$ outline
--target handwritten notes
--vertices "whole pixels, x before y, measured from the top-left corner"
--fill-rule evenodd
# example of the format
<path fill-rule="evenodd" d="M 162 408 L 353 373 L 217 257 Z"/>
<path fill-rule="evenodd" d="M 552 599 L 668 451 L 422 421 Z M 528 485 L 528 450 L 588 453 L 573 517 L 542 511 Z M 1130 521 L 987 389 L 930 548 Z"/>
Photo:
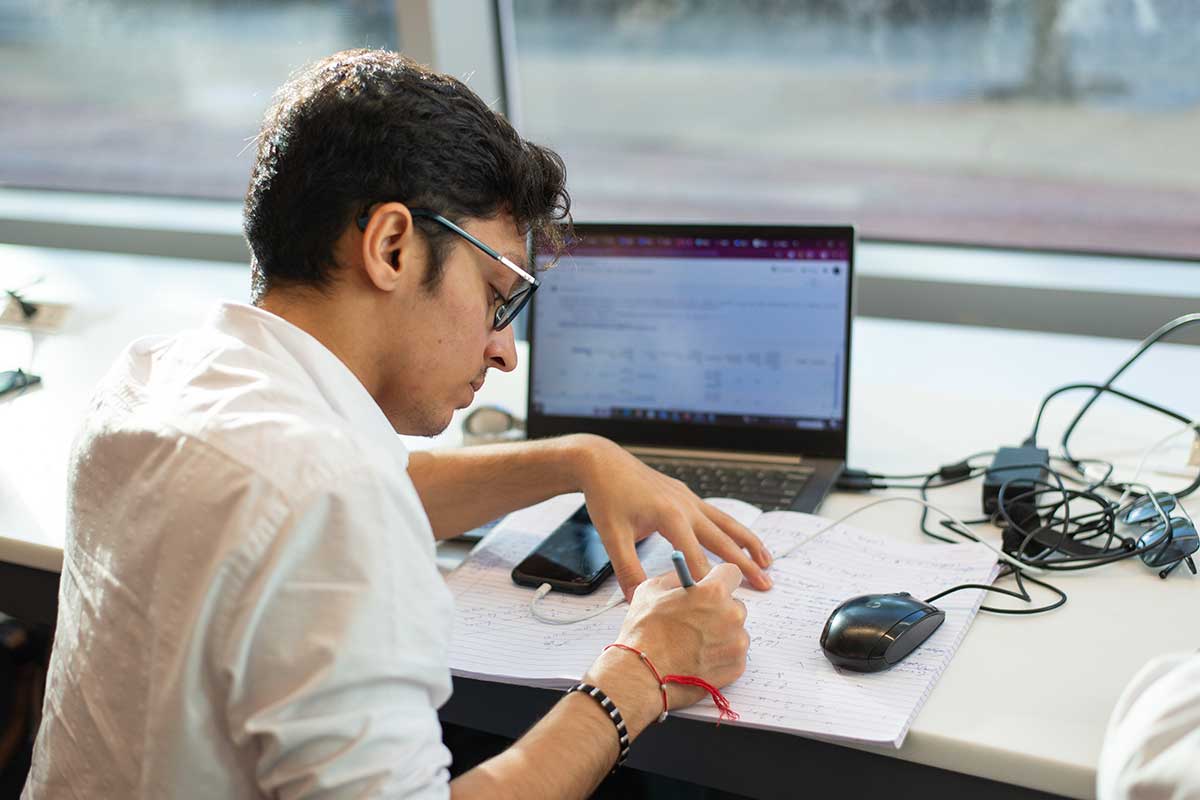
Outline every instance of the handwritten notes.
<path fill-rule="evenodd" d="M 746 673 L 724 691 L 741 718 L 735 724 L 821 737 L 900 746 L 908 729 L 965 634 L 982 600 L 982 590 L 959 591 L 936 602 L 946 613 L 946 621 L 924 645 L 888 672 L 864 674 L 835 669 L 820 651 L 819 634 L 830 613 L 839 603 L 857 594 L 904 591 L 922 598 L 959 583 L 990 583 L 998 570 L 993 552 L 977 544 L 900 544 L 885 536 L 841 524 L 817 535 L 829 522 L 818 517 L 790 512 L 761 513 L 739 501 L 720 500 L 716 503 L 753 529 L 776 554 L 801 541 L 800 547 L 771 567 L 776 588 L 763 594 L 743 586 L 736 593 L 747 605 L 751 642 Z M 529 613 L 533 590 L 512 584 L 510 570 L 583 502 L 579 494 L 562 496 L 509 516 L 447 580 L 457 600 L 450 664 L 454 675 L 525 685 L 566 688 L 583 674 L 604 645 L 614 640 L 628 607 L 623 604 L 585 622 L 559 626 L 542 624 Z M 538 604 L 543 613 L 573 616 L 601 606 L 618 590 L 614 579 L 591 596 L 580 597 L 553 592 Z M 649 575 L 669 571 L 670 544 L 656 535 L 639 545 L 639 554 Z M 673 715 L 716 720 L 719 715 L 709 700 Z"/>

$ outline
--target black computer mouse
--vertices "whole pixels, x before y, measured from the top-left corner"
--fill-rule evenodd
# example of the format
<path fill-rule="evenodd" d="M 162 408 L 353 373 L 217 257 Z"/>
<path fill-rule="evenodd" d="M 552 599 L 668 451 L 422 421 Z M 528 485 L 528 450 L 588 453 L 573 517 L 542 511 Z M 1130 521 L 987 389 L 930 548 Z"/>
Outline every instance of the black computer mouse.
<path fill-rule="evenodd" d="M 832 612 L 820 636 L 820 642 L 825 655 L 834 665 L 855 671 L 872 672 L 884 670 L 899 662 L 924 642 L 944 622 L 945 612 L 904 592 L 889 594 L 875 594 L 858 596 L 845 601 Z"/>

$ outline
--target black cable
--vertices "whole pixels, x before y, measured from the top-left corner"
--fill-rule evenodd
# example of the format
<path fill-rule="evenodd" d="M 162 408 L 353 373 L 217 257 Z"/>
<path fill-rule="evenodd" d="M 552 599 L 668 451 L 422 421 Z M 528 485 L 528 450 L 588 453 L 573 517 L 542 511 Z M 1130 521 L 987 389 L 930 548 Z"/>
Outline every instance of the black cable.
<path fill-rule="evenodd" d="M 1184 423 L 1191 422 L 1190 418 L 1145 399 L 1106 385 L 1084 382 L 1079 382 L 1058 387 L 1044 396 L 1039 407 L 1030 435 L 1026 441 L 1031 444 L 1036 443 L 1037 436 L 1045 409 L 1049 401 L 1061 394 L 1068 392 L 1089 389 L 1095 391 L 1096 395 L 1108 393 L 1176 419 Z M 1084 463 L 1085 459 L 1074 459 L 1064 450 L 1064 455 L 1060 459 L 1072 464 Z"/>
<path fill-rule="evenodd" d="M 1085 403 L 1065 429 L 1060 444 L 1064 455 L 1069 461 L 1074 461 L 1068 446 L 1069 438 L 1081 419 L 1104 391 L 1108 391 L 1117 378 L 1154 344 L 1168 334 L 1182 328 L 1200 321 L 1200 313 L 1192 313 L 1177 318 L 1168 322 L 1155 331 L 1141 343 L 1135 352 L 1119 366 Z M 1196 483 L 1200 486 L 1200 478 Z"/>
<path fill-rule="evenodd" d="M 1011 519 L 1004 504 L 998 500 L 998 508 L 1009 526 L 1019 533 L 1025 534 L 1025 538 L 1012 556 L 1026 565 L 1053 571 L 1075 571 L 1093 568 L 1136 556 L 1141 556 L 1167 547 L 1171 541 L 1171 536 L 1165 536 L 1154 544 L 1143 547 L 1131 546 L 1122 538 L 1120 547 L 1109 547 L 1093 554 L 1069 553 L 1061 550 L 1061 539 L 1058 546 L 1046 545 L 1048 550 L 1035 556 L 1026 555 L 1025 549 L 1038 533 L 1048 529 L 1048 525 L 1028 532 Z M 1096 495 L 1092 501 L 1104 504 L 1106 530 L 1113 531 L 1116 510 L 1106 499 Z M 1064 553 L 1064 558 L 1055 561 L 1048 558 L 1056 551 Z M 1053 491 L 1053 487 L 1043 482 L 1038 482 Z M 1005 484 L 1000 488 L 1003 494 Z"/>
<path fill-rule="evenodd" d="M 934 471 L 903 474 L 889 474 L 877 473 L 866 470 L 847 468 L 843 470 L 836 484 L 837 489 L 845 491 L 865 491 L 894 488 L 907 489 L 917 489 L 921 486 L 909 484 L 894 484 L 889 481 L 932 478 L 939 478 L 948 482 L 940 484 L 936 488 L 945 485 L 952 485 L 964 477 L 970 477 L 974 470 L 981 468 L 972 466 L 969 462 L 978 457 L 995 454 L 993 450 L 974 453 L 956 462 L 943 465 Z"/>
<path fill-rule="evenodd" d="M 942 536 L 928 529 L 928 517 L 930 510 L 927 506 L 923 506 L 919 520 L 919 526 L 922 533 L 930 537 L 946 543 L 956 544 L 961 543 L 962 536 L 953 539 Z M 935 488 L 930 485 L 930 480 L 927 479 L 920 488 L 920 500 L 928 502 L 927 488 Z M 953 521 L 946 519 L 939 521 L 943 526 L 953 531 L 961 533 L 954 525 Z M 964 482 L 979 476 L 975 475 L 970 478 L 965 478 L 950 483 L 942 484 L 941 486 Z M 966 524 L 989 521 L 986 518 L 982 520 L 962 520 Z M 976 537 L 968 533 L 968 538 L 974 541 L 978 541 Z"/>
<path fill-rule="evenodd" d="M 888 489 L 917 490 L 924 488 L 933 489 L 956 485 L 963 482 L 979 477 L 982 471 L 981 467 L 981 472 L 977 472 L 967 476 L 960 478 L 927 485 L 926 483 L 916 484 L 890 483 L 876 483 L 870 488 L 884 490 Z"/>
<path fill-rule="evenodd" d="M 1040 463 L 1006 465 L 998 467 L 979 468 L 979 472 L 967 478 L 934 486 L 930 485 L 928 480 L 919 487 L 921 500 L 928 502 L 927 488 L 939 488 L 972 479 L 984 473 L 995 473 L 1033 468 L 1044 468 L 1049 473 L 1055 476 L 1059 483 L 1060 488 L 1064 493 L 1067 491 L 1060 476 L 1053 470 Z M 923 533 L 936 539 L 947 542 L 954 543 L 958 541 L 945 538 L 930 531 L 927 524 L 929 509 L 923 506 L 919 524 Z M 941 523 L 949 529 L 972 541 L 980 541 L 971 531 L 957 529 L 952 521 L 946 520 Z M 1001 492 L 1009 482 L 1001 483 Z"/>
<path fill-rule="evenodd" d="M 1050 604 L 1029 609 L 1008 609 L 981 605 L 979 610 L 998 614 L 1021 615 L 1030 615 L 1044 613 L 1059 608 L 1067 602 L 1067 596 L 1064 591 L 1048 583 L 1029 576 L 1023 576 L 1019 570 L 1009 567 L 997 576 L 997 580 L 1013 575 L 1020 590 L 1016 591 L 991 585 L 968 583 L 955 586 L 934 595 L 924 601 L 931 604 L 938 599 L 952 593 L 969 589 L 977 589 L 1006 595 L 1028 603 L 1032 603 L 1032 597 L 1024 586 L 1023 580 L 1028 580 L 1051 591 L 1057 595 L 1058 599 Z"/>
<path fill-rule="evenodd" d="M 876 479 L 893 480 L 922 479 L 928 475 L 946 478 L 956 477 L 956 473 L 963 469 L 971 469 L 969 462 L 976 458 L 994 454 L 995 450 L 988 450 L 974 453 L 963 458 L 956 462 L 944 465 L 931 472 L 925 472 L 905 474 L 885 474 L 865 472 L 867 476 Z"/>
<path fill-rule="evenodd" d="M 992 468 L 972 467 L 970 460 L 996 451 L 982 451 L 933 472 L 888 475 L 860 470 L 847 470 L 846 487 L 861 490 L 883 488 L 919 490 L 921 500 L 928 501 L 928 490 L 955 485 L 987 473 L 1032 468 L 1041 469 L 1054 478 L 1055 484 L 1021 477 L 1000 484 L 994 516 L 970 523 L 1003 521 L 1005 528 L 1022 537 L 1013 558 L 1031 567 L 1059 571 L 1073 571 L 1093 568 L 1165 548 L 1172 540 L 1170 534 L 1143 548 L 1116 534 L 1116 503 L 1096 492 L 1101 488 L 1129 492 L 1129 485 L 1111 481 L 1115 465 L 1100 459 L 1075 458 L 1068 449 L 1068 440 L 1081 419 L 1102 394 L 1108 393 L 1185 423 L 1192 422 L 1190 418 L 1145 399 L 1113 388 L 1111 384 L 1155 342 L 1177 329 L 1200 321 L 1200 313 L 1178 318 L 1156 330 L 1103 384 L 1087 383 L 1068 384 L 1053 390 L 1041 400 L 1030 435 L 1023 445 L 1035 446 L 1042 418 L 1050 400 L 1066 392 L 1090 389 L 1093 393 L 1069 424 L 1061 440 L 1063 455 L 1052 457 L 1079 473 L 1079 479 L 1040 463 Z M 938 593 L 925 602 L 931 602 L 952 592 L 972 588 L 999 593 L 1032 603 L 1032 599 L 1024 585 L 1024 578 L 1058 595 L 1056 602 L 1032 609 L 1005 609 L 981 606 L 981 610 L 1007 614 L 1036 614 L 1062 607 L 1068 598 L 1065 592 L 1010 565 L 997 578 L 1013 575 L 1018 587 L 1017 591 L 979 584 L 964 584 Z M 1029 531 L 1014 519 L 1010 507 L 1026 502 L 1033 512 L 1022 521 L 1037 520 L 1040 524 Z M 923 505 L 919 525 L 923 534 L 950 544 L 960 541 L 939 535 L 928 528 L 929 508 Z M 1072 518 L 1070 511 L 1071 498 L 1097 504 L 1099 510 Z M 1087 544 L 1096 552 L 1071 552 L 1064 549 L 1068 540 L 1077 543 L 1090 542 L 1099 537 L 1106 537 L 1102 544 Z M 971 531 L 962 529 L 951 520 L 940 520 L 942 526 L 964 538 L 979 541 Z M 1200 488 L 1200 472 L 1190 485 L 1173 495 L 1181 499 Z M 1101 464 L 1105 473 L 1097 480 L 1084 470 L 1086 464 Z M 1006 499 L 1006 492 L 1017 483 L 1025 490 L 1016 496 Z M 1044 548 L 1035 555 L 1025 552 L 1034 540 Z M 1049 541 L 1039 536 L 1058 529 L 1058 537 Z M 897 484 L 889 481 L 919 479 L 921 484 Z M 1065 481 L 1080 485 L 1085 488 L 1067 490 Z M 1058 498 L 1046 504 L 1040 500 L 1046 494 Z M 1159 574 L 1164 577 L 1178 562 Z"/>
<path fill-rule="evenodd" d="M 1030 436 L 1026 440 L 1027 445 L 1035 443 L 1040 424 L 1045 408 L 1051 399 L 1065 392 L 1084 389 L 1090 389 L 1097 392 L 1089 402 L 1089 406 L 1099 394 L 1109 393 L 1186 424 L 1193 421 L 1182 414 L 1126 392 L 1105 385 L 1090 383 L 1077 383 L 1063 386 L 1053 390 L 1044 397 L 1039 407 Z M 1088 477 L 1082 466 L 1088 463 L 1104 463 L 1109 467 L 1101 480 L 1089 480 L 1088 489 L 1093 490 L 1102 486 L 1122 491 L 1128 488 L 1122 484 L 1108 481 L 1113 472 L 1112 465 L 1097 459 L 1076 459 L 1067 452 L 1064 438 L 1064 456 L 1055 456 L 1056 460 L 1064 461 L 1083 476 Z M 1171 492 L 1180 498 L 1186 497 L 1200 488 L 1200 471 L 1189 485 L 1178 491 Z M 1078 416 L 1072 423 L 1072 428 L 1078 421 Z"/>
<path fill-rule="evenodd" d="M 1057 486 L 1044 482 L 1040 482 L 1044 489 L 1028 490 L 1005 503 L 1001 500 L 1012 483 L 1007 481 L 1001 485 L 996 514 L 1019 535 L 1025 536 L 1012 554 L 1021 562 L 1029 566 L 1052 571 L 1075 571 L 1094 568 L 1132 557 L 1147 554 L 1168 546 L 1170 538 L 1166 537 L 1146 547 L 1131 547 L 1126 540 L 1116 536 L 1114 521 L 1117 510 L 1107 498 L 1084 491 L 1070 490 L 1070 494 L 1089 500 L 1101 506 L 1100 510 L 1071 519 L 1067 514 L 1060 518 L 1052 516 L 1060 508 L 1066 504 L 1060 501 L 1036 508 L 1051 508 L 1051 519 L 1047 525 L 1028 531 L 1013 520 L 1007 505 L 1034 495 L 1067 495 L 1068 491 L 1060 482 Z M 1065 523 L 1064 531 L 1073 541 L 1084 541 L 1103 535 L 1109 536 L 1109 541 L 1094 554 L 1073 554 L 1061 550 L 1062 540 L 1056 545 L 1037 540 L 1048 550 L 1035 556 L 1025 552 L 1038 533 L 1055 528 L 1060 522 Z M 962 540 L 944 537 L 928 529 L 928 508 L 923 508 L 920 523 L 922 533 L 945 543 L 957 543 Z M 959 529 L 951 520 L 941 520 L 940 524 L 962 537 L 978 542 L 973 533 Z M 997 520 L 986 517 L 974 520 L 963 520 L 964 524 L 977 524 Z M 1057 551 L 1065 554 L 1060 560 L 1048 560 Z M 1053 470 L 1048 470 L 1057 480 L 1066 477 Z M 1027 465 L 1012 465 L 1002 469 L 1022 469 Z M 1056 587 L 1044 583 L 1045 588 L 1058 592 Z M 1082 539 L 1078 536 L 1081 531 L 1090 534 Z M 1034 578 L 1026 575 L 1029 580 L 1042 584 Z M 1077 526 L 1072 530 L 1069 526 L 1072 521 Z M 922 499 L 927 500 L 927 495 L 923 490 Z M 1113 547 L 1114 539 L 1121 543 Z M 1020 481 L 1026 486 L 1028 479 Z M 1019 570 L 1017 580 L 1022 580 Z"/>
<path fill-rule="evenodd" d="M 1088 491 L 1066 489 L 1063 479 L 1069 477 L 1051 469 L 1046 469 L 1056 483 L 1039 482 L 1044 489 L 1029 489 L 1004 503 L 1005 495 L 1014 482 L 1001 483 L 996 514 L 1016 533 L 1024 537 L 1015 550 L 1014 558 L 1028 566 L 1055 571 L 1074 571 L 1093 568 L 1147 553 L 1168 546 L 1169 536 L 1147 547 L 1130 547 L 1128 541 L 1115 535 L 1115 508 L 1109 499 Z M 1038 512 L 1050 508 L 1049 523 L 1029 531 L 1013 519 L 1008 507 L 1015 501 L 1034 498 L 1044 494 L 1062 498 L 1047 505 L 1034 504 Z M 960 539 L 951 539 L 931 531 L 928 526 L 929 509 L 923 506 L 919 525 L 923 534 L 946 543 L 958 543 L 963 538 L 979 541 L 971 531 L 959 529 L 951 520 L 941 520 L 941 525 L 957 534 Z M 1078 542 L 1104 535 L 1109 537 L 1109 541 L 1094 554 L 1067 553 L 1061 549 L 1066 537 Z M 1062 529 L 1058 543 L 1039 541 L 1047 550 L 1035 556 L 1025 552 L 1040 532 L 1052 530 L 1061 525 Z M 1100 505 L 1099 511 L 1070 518 L 1068 503 L 1071 495 Z M 921 486 L 921 499 L 928 500 L 926 488 L 934 488 L 930 477 Z M 1016 470 L 1038 465 L 1010 465 L 993 471 Z M 996 522 L 996 519 L 983 518 L 970 523 Z M 1049 558 L 1059 552 L 1063 557 L 1055 561 Z M 1029 487 L 1028 479 L 1019 480 L 1022 486 Z M 1046 584 L 1046 588 L 1057 592 L 1057 588 Z M 1062 516 L 1056 516 L 1060 508 L 1064 511 Z M 1081 541 L 1080 532 L 1088 535 Z"/>
<path fill-rule="evenodd" d="M 1059 486 L 1056 491 L 1061 493 L 1064 512 L 1062 529 L 1056 542 L 1050 543 L 1037 537 L 1039 533 L 1052 532 L 1057 520 L 1052 517 L 1050 523 L 1028 531 L 1013 519 L 1004 498 L 1005 490 L 1010 484 L 1006 483 L 1001 486 L 997 501 L 997 510 L 1008 528 L 1025 537 L 1012 555 L 1021 562 L 1038 568 L 1063 570 L 1089 568 L 1130 557 L 1133 551 L 1123 545 L 1115 554 L 1108 550 L 1092 554 L 1072 553 L 1062 548 L 1067 539 L 1075 540 L 1074 533 L 1070 527 L 1071 521 L 1066 506 L 1072 494 L 1078 499 L 1087 499 L 1101 506 L 1103 532 L 1114 529 L 1115 512 L 1107 499 L 1093 493 L 1076 490 L 1067 490 Z M 1042 494 L 1056 492 L 1055 486 L 1042 481 L 1023 481 L 1023 485 L 1046 486 L 1049 491 L 1033 489 L 1015 498 L 1011 502 Z M 1030 555 L 1025 552 L 1029 544 L 1035 540 L 1047 549 L 1035 555 Z M 1064 555 L 1058 562 L 1047 559 L 1056 552 Z M 1066 562 L 1077 566 L 1066 567 Z M 1082 565 L 1077 562 L 1093 562 Z"/>
<path fill-rule="evenodd" d="M 1032 602 L 1032 598 L 1024 585 L 1024 581 L 1027 580 L 1052 592 L 1058 596 L 1058 600 L 1048 605 L 1031 609 L 1007 609 L 985 606 L 981 606 L 981 610 L 999 614 L 1018 615 L 1028 615 L 1042 613 L 1059 608 L 1067 602 L 1067 593 L 1045 581 L 1024 574 L 1018 570 L 1010 570 L 1010 572 L 999 575 L 998 579 L 1012 574 L 1026 602 Z"/>

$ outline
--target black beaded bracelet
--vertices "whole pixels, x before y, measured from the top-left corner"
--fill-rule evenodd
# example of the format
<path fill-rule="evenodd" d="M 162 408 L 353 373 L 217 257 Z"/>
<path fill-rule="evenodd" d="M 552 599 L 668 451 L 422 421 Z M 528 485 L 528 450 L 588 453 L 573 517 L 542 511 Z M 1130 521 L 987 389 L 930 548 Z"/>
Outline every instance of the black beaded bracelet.
<path fill-rule="evenodd" d="M 595 686 L 580 682 L 568 689 L 567 694 L 575 692 L 582 692 L 595 699 L 608 715 L 615 725 L 618 737 L 619 751 L 619 756 L 614 766 L 614 770 L 625 762 L 630 752 L 629 739 L 624 721 L 618 709 L 605 693 Z"/>

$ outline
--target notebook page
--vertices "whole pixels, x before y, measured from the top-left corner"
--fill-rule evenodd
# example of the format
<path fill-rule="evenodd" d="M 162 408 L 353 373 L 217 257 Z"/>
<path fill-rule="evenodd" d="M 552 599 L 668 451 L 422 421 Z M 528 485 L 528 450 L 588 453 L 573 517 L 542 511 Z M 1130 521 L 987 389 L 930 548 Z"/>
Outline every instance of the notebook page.
<path fill-rule="evenodd" d="M 871 592 L 908 591 L 920 598 L 960 582 L 989 582 L 997 571 L 993 553 L 979 545 L 897 544 L 885 536 L 842 526 L 812 538 L 827 522 L 815 516 L 775 511 L 755 518 L 752 526 L 774 552 L 784 552 L 794 541 L 807 540 L 795 553 L 772 566 L 775 588 L 765 594 L 742 587 L 736 593 L 748 606 L 747 626 L 752 641 L 746 673 L 724 691 L 741 718 L 736 724 L 830 738 L 898 745 L 956 648 L 982 600 L 980 590 L 955 593 L 937 602 L 947 613 L 946 623 L 918 650 L 887 673 L 862 674 L 836 670 L 821 653 L 818 636 L 830 611 L 850 596 Z M 614 640 L 628 606 L 621 605 L 591 620 L 557 627 L 535 620 L 528 609 L 533 590 L 511 583 L 510 569 L 579 506 L 579 494 L 555 499 L 510 516 L 447 580 L 457 599 L 450 663 L 454 675 L 564 689 L 579 678 L 605 645 Z M 579 597 L 553 592 L 538 604 L 543 613 L 573 615 L 603 605 L 617 589 L 614 579 L 591 596 Z M 639 554 L 649 575 L 670 571 L 670 544 L 656 535 L 639 546 Z M 673 714 L 700 719 L 717 719 L 716 709 L 708 702 Z M 722 507 L 749 522 L 756 512 L 752 508 L 721 503 Z"/>
<path fill-rule="evenodd" d="M 921 599 L 958 583 L 991 583 L 998 569 L 994 553 L 979 544 L 900 543 L 887 535 L 840 525 L 813 538 L 829 521 L 811 515 L 788 512 L 768 512 L 755 521 L 754 530 L 775 554 L 784 552 L 797 540 L 805 543 L 791 555 L 776 561 L 771 570 L 776 588 L 763 594 L 743 587 L 736 593 L 748 606 L 747 628 L 752 638 L 746 673 L 725 692 L 746 726 L 801 733 L 828 738 L 901 745 L 910 726 L 965 634 L 984 596 L 981 590 L 958 591 L 936 602 L 946 613 L 946 621 L 923 645 L 890 670 L 867 674 L 837 669 L 822 655 L 819 635 L 832 609 L 851 597 L 862 594 L 906 591 Z M 717 709 L 708 704 L 679 712 L 680 716 L 717 719 Z"/>
<path fill-rule="evenodd" d="M 584 502 L 581 493 L 560 496 L 510 515 L 490 533 L 446 580 L 455 595 L 455 624 L 452 639 L 450 663 L 454 675 L 530 685 L 567 688 L 581 677 L 604 646 L 614 640 L 629 606 L 622 604 L 590 620 L 560 627 L 535 620 L 529 609 L 534 590 L 514 584 L 510 577 L 511 570 Z M 544 615 L 573 617 L 605 605 L 620 588 L 612 576 L 595 593 L 582 597 L 554 591 L 539 602 L 539 609 Z M 656 535 L 638 545 L 638 554 L 649 576 L 670 570 L 670 544 Z M 757 515 L 757 509 L 741 504 Z"/>

